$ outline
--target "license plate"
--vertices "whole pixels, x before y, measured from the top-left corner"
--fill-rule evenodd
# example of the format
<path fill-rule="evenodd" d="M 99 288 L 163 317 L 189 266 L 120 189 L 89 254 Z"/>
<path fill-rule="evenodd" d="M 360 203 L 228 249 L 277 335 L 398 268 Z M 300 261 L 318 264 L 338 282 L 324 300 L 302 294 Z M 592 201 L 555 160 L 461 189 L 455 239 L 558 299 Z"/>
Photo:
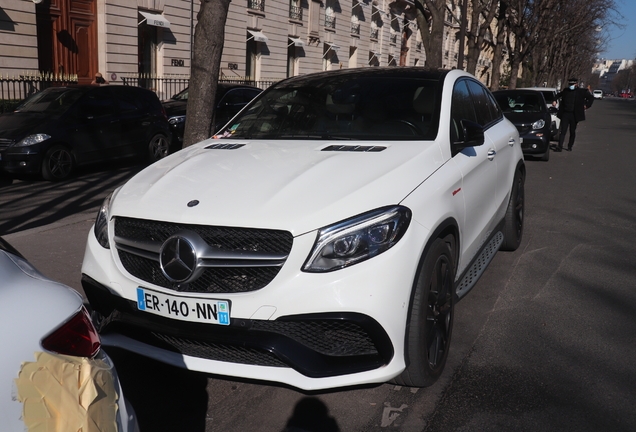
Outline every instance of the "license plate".
<path fill-rule="evenodd" d="M 165 317 L 184 321 L 223 325 L 230 325 L 230 302 L 226 300 L 206 299 L 169 295 L 162 293 L 141 288 L 137 288 L 137 306 L 139 310 L 151 313 Z"/>

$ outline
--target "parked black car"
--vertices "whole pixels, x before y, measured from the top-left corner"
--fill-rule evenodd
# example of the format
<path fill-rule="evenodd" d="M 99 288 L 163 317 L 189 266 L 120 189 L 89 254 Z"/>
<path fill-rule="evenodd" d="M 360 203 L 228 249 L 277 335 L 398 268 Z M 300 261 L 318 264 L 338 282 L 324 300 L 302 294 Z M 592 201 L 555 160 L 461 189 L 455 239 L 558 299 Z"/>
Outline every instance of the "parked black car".
<path fill-rule="evenodd" d="M 215 117 L 215 132 L 223 126 L 249 102 L 263 91 L 256 87 L 241 84 L 223 83 L 218 83 L 217 91 Z M 175 95 L 170 100 L 161 102 L 167 114 L 172 132 L 173 145 L 181 146 L 183 141 L 186 113 L 186 109 L 188 98 L 188 87 L 186 89 Z"/>
<path fill-rule="evenodd" d="M 155 161 L 169 154 L 170 132 L 167 117 L 159 100 L 154 92 L 142 88 L 126 86 L 93 86 L 52 87 L 37 93 L 27 99 L 12 112 L 0 115 L 0 170 L 9 175 L 40 174 L 45 180 L 61 180 L 70 176 L 76 166 L 128 157 L 143 157 Z"/>
<path fill-rule="evenodd" d="M 550 154 L 551 124 L 552 124 L 550 109 L 547 108 L 544 96 L 541 92 L 530 90 L 503 90 L 492 92 L 504 114 L 518 129 L 522 141 L 521 145 L 524 155 L 539 157 L 544 161 L 548 161 Z"/>

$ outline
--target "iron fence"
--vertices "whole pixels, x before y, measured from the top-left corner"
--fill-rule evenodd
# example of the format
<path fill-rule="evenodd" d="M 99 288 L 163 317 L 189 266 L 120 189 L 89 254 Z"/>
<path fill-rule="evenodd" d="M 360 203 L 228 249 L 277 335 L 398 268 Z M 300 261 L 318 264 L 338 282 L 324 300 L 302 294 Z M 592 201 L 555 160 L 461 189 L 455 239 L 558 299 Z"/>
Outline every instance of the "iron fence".
<path fill-rule="evenodd" d="M 23 100 L 39 91 L 52 87 L 77 84 L 77 76 L 71 76 L 35 75 L 22 75 L 11 78 L 4 78 L 0 77 L 0 114 L 6 112 L 14 110 Z"/>
<path fill-rule="evenodd" d="M 77 77 L 43 76 L 22 76 L 11 78 L 0 78 L 0 114 L 6 112 L 14 110 L 22 101 L 33 94 L 50 87 L 78 84 Z M 134 76 L 122 77 L 122 85 L 143 87 L 154 91 L 161 100 L 166 100 L 188 87 L 190 78 L 186 76 L 168 77 Z M 256 81 L 249 78 L 221 78 L 219 82 L 249 85 L 264 89 L 272 85 L 276 81 L 270 80 L 262 80 Z M 114 86 L 118 83 L 111 82 Z"/>
<path fill-rule="evenodd" d="M 122 81 L 124 85 L 143 87 L 154 91 L 158 96 L 160 100 L 165 100 L 169 99 L 189 86 L 189 77 L 155 77 L 133 76 L 131 77 L 123 77 Z M 256 81 L 249 78 L 238 78 L 221 78 L 218 82 L 225 83 L 233 83 L 247 85 L 251 85 L 262 89 L 266 89 L 276 81 L 262 80 Z"/>

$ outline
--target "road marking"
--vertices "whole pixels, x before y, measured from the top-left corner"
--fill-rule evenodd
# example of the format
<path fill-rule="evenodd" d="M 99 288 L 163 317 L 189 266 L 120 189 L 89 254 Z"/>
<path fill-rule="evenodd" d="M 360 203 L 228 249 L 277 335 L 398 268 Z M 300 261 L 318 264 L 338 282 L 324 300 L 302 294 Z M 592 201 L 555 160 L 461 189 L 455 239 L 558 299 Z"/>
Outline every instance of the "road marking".
<path fill-rule="evenodd" d="M 403 404 L 398 408 L 391 407 L 390 402 L 384 402 L 385 407 L 382 414 L 381 428 L 383 428 L 391 426 L 393 422 L 397 419 L 404 409 L 408 408 L 409 405 Z"/>

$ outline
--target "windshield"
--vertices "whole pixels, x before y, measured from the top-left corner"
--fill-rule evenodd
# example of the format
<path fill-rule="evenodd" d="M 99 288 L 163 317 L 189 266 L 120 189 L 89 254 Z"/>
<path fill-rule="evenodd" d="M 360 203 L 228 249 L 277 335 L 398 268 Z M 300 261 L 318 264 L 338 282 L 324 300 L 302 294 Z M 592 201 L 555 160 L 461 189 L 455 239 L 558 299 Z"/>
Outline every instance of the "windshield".
<path fill-rule="evenodd" d="M 529 93 L 515 94 L 513 93 L 509 94 L 505 93 L 494 93 L 495 97 L 503 112 L 508 113 L 533 112 L 531 113 L 544 112 L 546 109 L 545 102 L 539 93 Z"/>
<path fill-rule="evenodd" d="M 242 139 L 334 139 L 357 140 L 413 140 L 434 139 L 437 134 L 439 119 L 439 81 L 432 79 L 372 76 L 335 76 L 327 78 L 318 78 L 294 80 L 275 85 L 262 94 L 249 108 L 231 122 L 226 129 L 216 136 Z"/>
<path fill-rule="evenodd" d="M 37 93 L 26 100 L 16 108 L 15 112 L 47 113 L 45 114 L 58 115 L 62 114 L 68 110 L 84 93 L 81 89 L 73 88 L 58 87 L 56 88 L 50 88 Z"/>

